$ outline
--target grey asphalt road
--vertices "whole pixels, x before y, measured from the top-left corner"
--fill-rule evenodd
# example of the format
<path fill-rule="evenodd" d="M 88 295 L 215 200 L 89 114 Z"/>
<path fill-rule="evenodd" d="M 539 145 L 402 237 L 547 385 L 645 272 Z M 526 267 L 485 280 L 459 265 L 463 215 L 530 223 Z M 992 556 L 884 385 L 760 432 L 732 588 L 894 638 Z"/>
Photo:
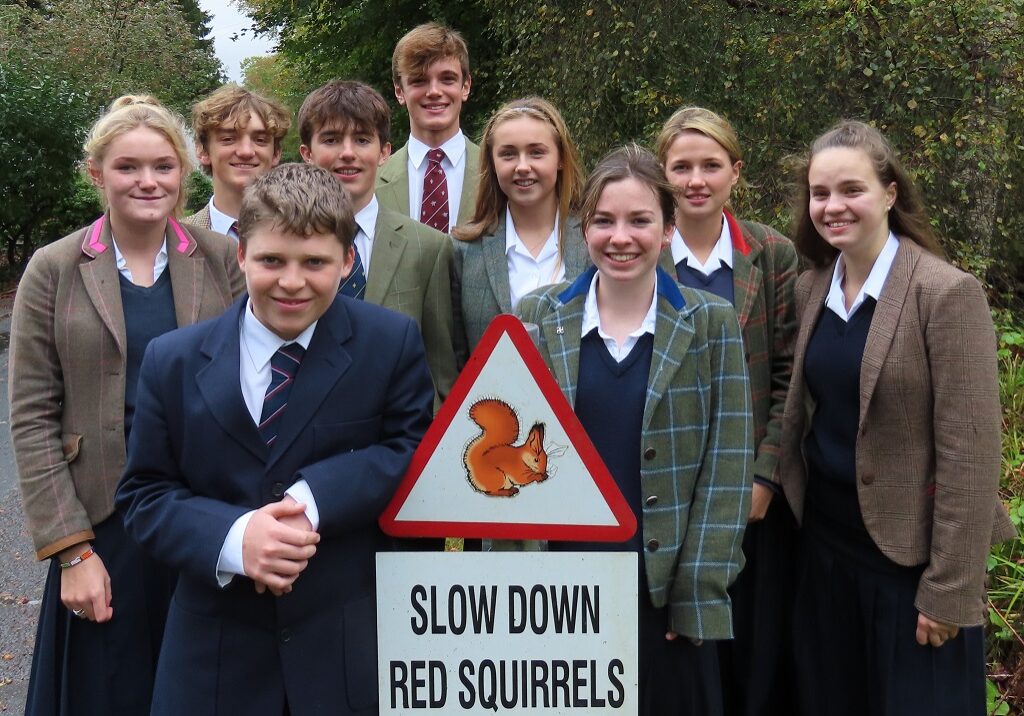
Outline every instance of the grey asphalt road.
<path fill-rule="evenodd" d="M 10 438 L 7 374 L 10 319 L 4 316 L 0 321 L 0 713 L 23 714 L 40 603 L 47 565 L 35 561 L 33 548 L 25 527 Z"/>

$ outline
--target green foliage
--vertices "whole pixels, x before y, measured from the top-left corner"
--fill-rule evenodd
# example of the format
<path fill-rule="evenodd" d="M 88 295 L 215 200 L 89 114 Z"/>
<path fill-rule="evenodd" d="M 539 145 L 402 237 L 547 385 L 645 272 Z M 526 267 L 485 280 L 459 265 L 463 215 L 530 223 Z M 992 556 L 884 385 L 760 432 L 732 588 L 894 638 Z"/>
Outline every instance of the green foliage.
<path fill-rule="evenodd" d="M 9 267 L 24 266 L 34 246 L 62 235 L 76 227 L 68 222 L 81 213 L 80 195 L 76 189 L 77 161 L 81 154 L 81 142 L 92 111 L 87 97 L 66 81 L 48 74 L 37 74 L 13 62 L 0 67 L 0 194 L 4 199 L 0 204 L 0 237 Z"/>
<path fill-rule="evenodd" d="M 188 197 L 185 209 L 187 214 L 192 214 L 203 208 L 209 201 L 213 193 L 213 188 L 212 179 L 203 172 L 199 170 L 195 170 L 189 175 L 187 186 Z"/>

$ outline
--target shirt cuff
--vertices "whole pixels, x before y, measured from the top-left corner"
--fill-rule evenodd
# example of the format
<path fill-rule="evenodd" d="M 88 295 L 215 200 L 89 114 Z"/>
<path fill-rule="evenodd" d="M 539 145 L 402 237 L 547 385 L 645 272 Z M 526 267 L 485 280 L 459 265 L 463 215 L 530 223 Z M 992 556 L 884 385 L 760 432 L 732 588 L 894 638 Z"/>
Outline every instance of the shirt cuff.
<path fill-rule="evenodd" d="M 318 531 L 319 525 L 319 514 L 315 499 L 311 490 L 306 480 L 302 479 L 293 484 L 286 490 L 285 494 L 290 496 L 297 502 L 305 505 L 305 515 L 309 521 L 313 531 Z"/>
<path fill-rule="evenodd" d="M 216 571 L 216 578 L 220 587 L 224 588 L 238 575 L 244 575 L 242 545 L 244 533 L 250 520 L 256 511 L 252 510 L 239 517 L 233 524 L 226 536 L 219 555 Z"/>

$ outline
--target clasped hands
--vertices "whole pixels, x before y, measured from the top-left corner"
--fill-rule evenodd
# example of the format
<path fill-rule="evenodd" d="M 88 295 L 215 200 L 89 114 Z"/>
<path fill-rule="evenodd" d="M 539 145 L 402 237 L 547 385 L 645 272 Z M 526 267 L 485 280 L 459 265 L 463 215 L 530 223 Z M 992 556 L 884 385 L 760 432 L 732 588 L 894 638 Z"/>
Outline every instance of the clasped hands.
<path fill-rule="evenodd" d="M 320 535 L 312 529 L 312 525 L 305 514 L 305 505 L 297 502 L 289 494 L 280 501 L 268 504 L 256 511 L 247 524 L 242 541 L 243 573 L 254 581 L 257 593 L 263 594 L 268 588 L 276 597 L 290 592 L 295 581 L 315 554 Z"/>

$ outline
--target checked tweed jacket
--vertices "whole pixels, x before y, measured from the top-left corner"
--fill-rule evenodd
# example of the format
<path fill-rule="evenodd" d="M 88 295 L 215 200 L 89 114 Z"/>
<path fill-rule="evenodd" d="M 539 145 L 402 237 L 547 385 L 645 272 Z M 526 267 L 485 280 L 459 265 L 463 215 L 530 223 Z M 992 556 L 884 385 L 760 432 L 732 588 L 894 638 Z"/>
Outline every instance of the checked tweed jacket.
<path fill-rule="evenodd" d="M 650 588 L 650 598 L 655 607 L 670 606 L 670 629 L 693 639 L 723 639 L 732 637 L 731 603 L 727 590 L 743 566 L 742 539 L 750 504 L 753 449 L 749 386 L 739 326 L 732 306 L 714 296 L 679 286 L 669 274 L 657 271 L 657 313 L 652 361 L 640 442 L 643 503 L 640 524 L 646 549 L 643 560 Z M 570 404 L 575 404 L 584 302 L 596 268 L 591 268 L 572 283 L 539 290 L 522 299 L 518 312 L 523 320 L 540 326 L 540 350 Z"/>
<path fill-rule="evenodd" d="M 965 627 L 985 622 L 985 567 L 990 544 L 1016 535 L 997 494 L 1000 469 L 1000 411 L 994 329 L 982 286 L 976 279 L 923 250 L 911 240 L 902 239 L 875 309 L 864 351 L 861 370 L 859 429 L 856 448 L 857 493 L 866 529 L 882 552 L 900 566 L 927 565 L 918 586 L 915 605 L 921 613 L 942 622 Z M 802 520 L 807 477 L 802 445 L 815 407 L 805 387 L 803 365 L 807 344 L 823 310 L 835 263 L 803 274 L 796 284 L 796 298 L 800 323 L 792 380 L 784 417 L 781 473 L 783 489 L 797 519 Z"/>
<path fill-rule="evenodd" d="M 209 206 L 209 201 L 204 206 L 193 214 L 183 218 L 181 223 L 202 228 L 212 231 L 212 223 Z"/>
<path fill-rule="evenodd" d="M 751 388 L 755 453 L 754 475 L 778 483 L 778 468 L 783 414 L 792 368 L 793 347 L 797 330 L 793 293 L 798 267 L 797 253 L 791 241 L 764 224 L 737 220 L 726 210 L 733 243 L 733 279 L 735 308 L 742 330 Z M 665 271 L 675 277 L 671 251 L 666 249 L 662 255 L 660 264 Z"/>
<path fill-rule="evenodd" d="M 408 145 L 405 145 L 391 155 L 377 174 L 375 193 L 382 207 L 406 216 L 410 216 L 410 208 L 408 162 Z M 479 177 L 480 147 L 467 139 L 464 161 L 464 178 L 457 217 L 454 225 L 462 225 L 468 222 L 472 216 L 475 206 Z M 413 219 L 418 220 L 419 216 L 418 208 Z"/>

